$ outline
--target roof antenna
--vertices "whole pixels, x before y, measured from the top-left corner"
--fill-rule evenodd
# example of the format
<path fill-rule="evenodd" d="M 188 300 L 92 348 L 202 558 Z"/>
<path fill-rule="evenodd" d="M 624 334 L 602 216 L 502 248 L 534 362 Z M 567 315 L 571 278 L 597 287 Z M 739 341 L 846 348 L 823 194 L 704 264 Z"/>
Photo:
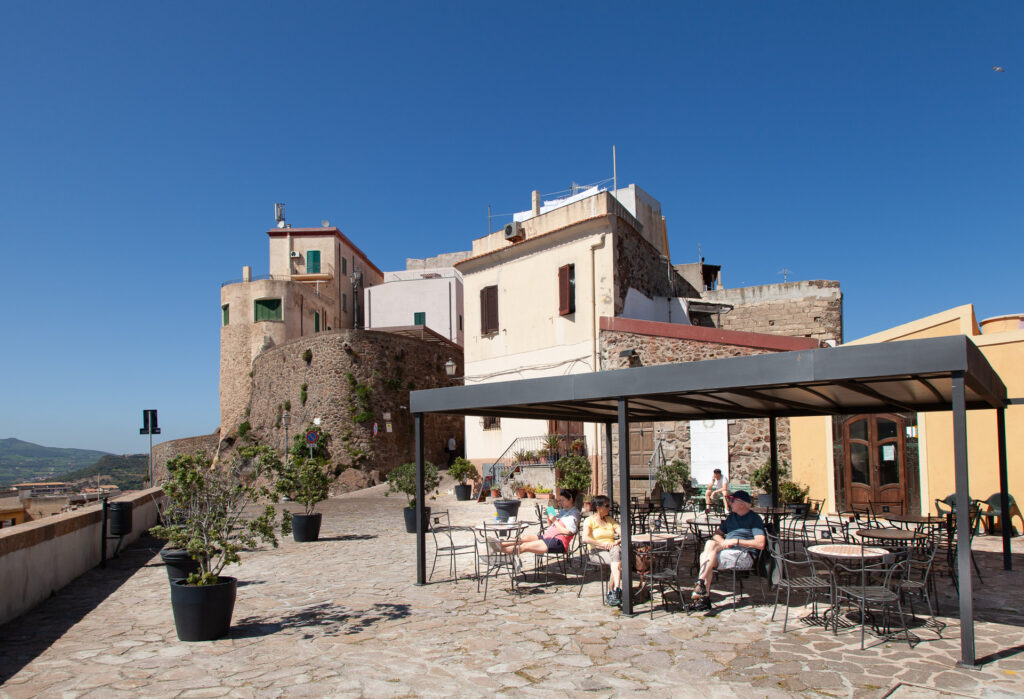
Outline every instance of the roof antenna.
<path fill-rule="evenodd" d="M 788 274 L 793 272 L 790 270 L 784 267 L 778 273 L 778 274 L 782 274 L 784 277 L 784 283 L 787 283 L 788 279 Z"/>
<path fill-rule="evenodd" d="M 285 219 L 285 203 L 275 203 L 274 210 L 275 220 L 278 228 L 286 228 Z"/>
<path fill-rule="evenodd" d="M 617 194 L 617 170 L 616 151 L 616 147 L 613 143 L 612 152 L 613 150 L 613 189 Z"/>

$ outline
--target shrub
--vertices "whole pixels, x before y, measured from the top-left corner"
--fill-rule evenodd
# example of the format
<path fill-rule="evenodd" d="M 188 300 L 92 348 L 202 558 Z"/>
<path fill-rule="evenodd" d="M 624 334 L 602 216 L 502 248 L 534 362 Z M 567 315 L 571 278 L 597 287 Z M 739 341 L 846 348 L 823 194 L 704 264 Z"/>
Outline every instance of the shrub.
<path fill-rule="evenodd" d="M 244 438 L 249 433 L 251 429 L 251 425 L 248 421 L 244 421 L 239 425 L 238 430 L 238 434 L 240 438 Z"/>
<path fill-rule="evenodd" d="M 310 349 L 305 349 L 301 355 L 303 360 L 308 364 L 312 361 L 312 353 Z"/>
<path fill-rule="evenodd" d="M 392 470 L 386 477 L 389 486 L 388 493 L 404 493 L 408 499 L 408 507 L 412 508 L 416 507 L 416 463 L 410 462 L 401 465 Z M 430 493 L 436 491 L 440 483 L 440 479 L 437 468 L 432 462 L 427 461 L 424 465 L 424 493 Z"/>
<path fill-rule="evenodd" d="M 691 475 L 689 464 L 679 459 L 674 459 L 670 462 L 664 462 L 660 464 L 655 472 L 655 480 L 660 486 L 663 492 L 674 493 L 682 492 L 690 483 Z"/>
<path fill-rule="evenodd" d="M 306 427 L 292 436 L 292 444 L 289 452 L 294 460 L 310 457 L 309 446 L 305 436 L 311 431 L 315 432 L 319 437 L 313 447 L 312 458 L 327 461 L 331 458 L 330 450 L 331 436 L 323 427 L 308 423 Z"/>
<path fill-rule="evenodd" d="M 782 504 L 797 504 L 804 503 L 809 492 L 810 488 L 789 480 L 779 482 L 779 498 Z"/>
<path fill-rule="evenodd" d="M 302 405 L 306 405 L 308 395 L 307 390 L 308 386 L 307 383 L 302 383 L 300 387 L 300 400 Z"/>
<path fill-rule="evenodd" d="M 770 473 L 771 467 L 770 460 L 753 471 L 750 478 L 752 486 L 765 492 L 769 492 L 771 487 L 771 480 Z M 789 475 L 789 466 L 788 462 L 780 461 L 778 471 L 780 482 L 783 477 Z"/>
<path fill-rule="evenodd" d="M 462 485 L 465 485 L 466 479 L 471 478 L 475 479 L 478 473 L 476 467 L 469 461 L 462 457 L 457 457 L 454 461 L 452 465 L 448 470 L 448 474 Z"/>
<path fill-rule="evenodd" d="M 581 494 L 588 493 L 591 485 L 591 465 L 589 460 L 583 456 L 575 454 L 563 457 L 555 463 L 555 469 L 557 476 L 557 484 L 559 488 L 573 490 Z"/>
<path fill-rule="evenodd" d="M 329 470 L 329 462 L 323 459 L 295 458 L 277 466 L 277 478 L 274 489 L 278 494 L 287 496 L 304 506 L 306 515 L 313 515 L 316 504 L 328 498 L 330 484 L 333 478 Z"/>

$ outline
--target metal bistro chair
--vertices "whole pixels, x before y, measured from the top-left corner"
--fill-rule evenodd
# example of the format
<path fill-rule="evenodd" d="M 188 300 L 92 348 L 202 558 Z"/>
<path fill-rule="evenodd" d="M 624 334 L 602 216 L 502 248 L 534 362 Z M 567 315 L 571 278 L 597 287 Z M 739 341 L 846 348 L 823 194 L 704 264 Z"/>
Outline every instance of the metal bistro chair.
<path fill-rule="evenodd" d="M 579 535 L 579 530 L 581 522 L 581 515 L 577 514 L 575 517 L 575 527 L 576 531 L 570 539 L 569 546 L 565 551 L 561 552 L 534 553 L 535 566 L 534 569 L 534 580 L 539 581 L 541 566 L 543 566 L 544 578 L 545 585 L 548 582 L 550 570 L 547 562 L 549 557 L 553 557 L 559 564 L 563 578 L 567 576 L 567 567 L 571 565 L 571 561 L 578 549 L 578 542 L 582 539 Z M 543 520 L 541 520 L 541 533 L 544 533 Z"/>
<path fill-rule="evenodd" d="M 892 632 L 890 624 L 890 609 L 895 605 L 904 639 L 908 642 L 908 646 L 913 647 L 913 637 L 910 633 L 902 609 L 899 582 L 904 576 L 910 549 L 889 553 L 878 563 L 871 562 L 865 557 L 860 558 L 859 567 L 850 567 L 837 563 L 833 569 L 837 579 L 847 578 L 845 582 L 836 582 L 837 608 L 845 601 L 850 608 L 856 608 L 860 611 L 861 641 L 861 650 L 865 650 L 865 636 L 870 611 L 871 625 L 885 640 L 891 640 L 898 635 Z M 836 612 L 835 619 L 837 632 L 840 614 Z M 881 615 L 876 619 L 875 612 Z"/>
<path fill-rule="evenodd" d="M 830 592 L 831 584 L 829 579 L 820 575 L 814 562 L 805 551 L 788 556 L 781 551 L 778 537 L 768 533 L 767 544 L 771 555 L 779 572 L 779 576 L 776 586 L 776 595 L 771 619 L 774 620 L 781 590 L 786 589 L 785 613 L 783 630 L 784 634 L 787 627 L 791 593 L 794 591 L 806 593 L 812 608 L 811 619 L 820 619 L 817 609 L 817 596 L 820 591 Z"/>
<path fill-rule="evenodd" d="M 502 570 L 507 571 L 513 592 L 517 591 L 516 577 L 517 569 L 517 553 L 505 553 L 502 549 L 502 544 L 511 543 L 516 549 L 519 545 L 523 527 L 516 527 L 500 526 L 492 522 L 485 521 L 480 529 L 474 529 L 477 536 L 478 548 L 482 546 L 483 552 L 477 552 L 478 569 L 477 574 L 477 591 L 479 592 L 481 576 L 484 581 L 484 600 L 486 600 L 489 580 L 491 576 L 497 576 Z M 482 567 L 483 575 L 479 575 Z"/>
<path fill-rule="evenodd" d="M 641 588 L 646 587 L 649 597 L 649 612 L 652 619 L 655 603 L 655 589 L 660 595 L 662 604 L 667 608 L 668 604 L 665 593 L 667 588 L 675 593 L 677 600 L 682 601 L 682 591 L 679 581 L 679 564 L 682 553 L 682 546 L 667 541 L 657 542 L 648 542 L 648 551 L 638 554 L 638 559 L 642 556 L 646 557 L 647 563 L 646 570 L 638 570 L 638 577 Z"/>
<path fill-rule="evenodd" d="M 760 574 L 761 555 L 765 552 L 761 551 L 755 551 L 750 568 L 741 569 L 733 568 L 724 571 L 718 568 L 715 569 L 714 574 L 720 577 L 726 572 L 731 573 L 732 588 L 731 592 L 733 612 L 738 608 L 738 597 L 743 594 L 743 588 L 742 583 L 744 579 L 753 576 L 758 578 L 762 599 L 764 598 L 765 594 L 763 581 L 765 580 Z"/>
<path fill-rule="evenodd" d="M 431 579 L 439 557 L 446 557 L 450 559 L 449 570 L 454 582 L 458 580 L 456 558 L 460 555 L 473 556 L 474 562 L 474 570 L 478 570 L 476 559 L 477 549 L 473 528 L 466 526 L 451 526 L 450 521 L 449 511 L 432 512 L 430 530 L 432 534 L 435 547 L 435 554 L 428 581 Z M 471 540 L 467 543 L 462 541 L 456 542 L 456 537 L 463 538 L 461 534 L 468 534 Z"/>
<path fill-rule="evenodd" d="M 601 592 L 602 606 L 607 604 L 606 598 L 611 571 L 611 566 L 595 556 L 595 552 L 587 552 L 584 558 L 584 563 L 581 572 L 580 579 L 580 583 L 577 594 L 578 599 L 581 595 L 586 579 L 587 574 L 590 569 L 598 569 L 601 586 Z M 605 570 L 609 572 L 605 576 Z"/>
<path fill-rule="evenodd" d="M 898 581 L 898 588 L 902 597 L 910 597 L 911 615 L 916 617 L 913 605 L 913 596 L 922 596 L 928 607 L 931 619 L 934 620 L 937 610 L 937 602 L 938 598 L 935 586 L 935 578 L 931 574 L 938 546 L 934 540 L 926 539 L 924 545 L 913 548 L 907 560 L 904 577 Z M 936 604 L 932 605 L 934 597 Z"/>

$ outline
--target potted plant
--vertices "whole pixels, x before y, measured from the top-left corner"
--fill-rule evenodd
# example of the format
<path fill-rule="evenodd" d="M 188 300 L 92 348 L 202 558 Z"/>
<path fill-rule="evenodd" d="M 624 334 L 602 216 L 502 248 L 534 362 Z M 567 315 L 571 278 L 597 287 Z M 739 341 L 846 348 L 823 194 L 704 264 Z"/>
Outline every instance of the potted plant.
<path fill-rule="evenodd" d="M 410 533 L 416 533 L 416 464 L 411 462 L 400 465 L 392 470 L 387 476 L 389 488 L 386 495 L 399 492 L 405 494 L 408 499 L 408 505 L 404 511 L 406 531 Z M 425 493 L 435 492 L 441 482 L 436 466 L 431 462 L 427 461 L 424 465 L 423 483 Z M 430 508 L 425 506 L 424 513 L 423 529 L 427 530 L 429 526 L 429 520 Z"/>
<path fill-rule="evenodd" d="M 328 498 L 330 484 L 333 479 L 328 462 L 320 458 L 291 457 L 278 469 L 275 490 L 278 494 L 304 506 L 304 512 L 300 514 L 291 513 L 293 538 L 297 542 L 306 542 L 318 540 L 323 514 L 315 511 L 316 504 Z"/>
<path fill-rule="evenodd" d="M 548 461 L 552 462 L 556 461 L 558 457 L 559 435 L 555 434 L 549 434 L 544 438 L 545 450 L 547 454 Z"/>
<path fill-rule="evenodd" d="M 794 513 L 800 515 L 806 515 L 808 508 L 806 502 L 806 498 L 810 490 L 809 486 L 803 486 L 791 480 L 787 480 L 779 482 L 779 494 L 780 504 L 785 506 Z"/>
<path fill-rule="evenodd" d="M 457 501 L 465 501 L 470 499 L 471 495 L 472 487 L 465 482 L 469 478 L 476 479 L 478 473 L 476 467 L 466 459 L 462 457 L 457 457 L 448 471 L 449 475 L 458 482 L 454 489 Z"/>
<path fill-rule="evenodd" d="M 261 542 L 278 545 L 276 531 L 278 513 L 269 502 L 273 498 L 270 488 L 256 484 L 275 472 L 280 462 L 272 450 L 265 446 L 243 448 L 228 470 L 213 469 L 211 460 L 202 452 L 175 457 L 167 463 L 168 477 L 162 488 L 169 502 L 165 509 L 168 523 L 151 529 L 154 536 L 167 539 L 171 547 L 186 550 L 199 569 L 171 585 L 171 600 L 177 634 L 181 641 L 212 640 L 224 636 L 229 631 L 237 589 L 237 579 L 220 575 L 226 565 L 240 562 L 239 551 L 256 547 Z M 267 503 L 261 513 L 244 512 L 248 506 L 261 502 Z M 285 515 L 280 524 L 280 533 L 285 536 L 290 530 L 290 518 Z"/>
<path fill-rule="evenodd" d="M 572 452 L 577 455 L 582 455 L 584 451 L 585 446 L 585 442 L 581 439 L 577 439 L 572 442 L 571 447 Z"/>
<path fill-rule="evenodd" d="M 535 490 L 535 486 L 528 484 L 524 487 L 526 494 L 526 498 L 535 498 L 536 496 Z"/>
<path fill-rule="evenodd" d="M 501 489 L 496 480 L 492 482 L 490 486 L 491 498 L 501 498 Z"/>
<path fill-rule="evenodd" d="M 516 498 L 525 498 L 526 494 L 525 485 L 521 482 L 517 480 L 512 480 L 509 484 L 509 489 L 515 492 Z"/>
<path fill-rule="evenodd" d="M 687 463 L 679 459 L 674 459 L 670 462 L 663 462 L 659 464 L 655 472 L 655 479 L 662 491 L 663 506 L 667 510 L 681 511 L 685 502 L 685 487 L 690 481 L 690 468 Z"/>
<path fill-rule="evenodd" d="M 591 462 L 586 458 L 577 454 L 573 454 L 561 458 L 555 463 L 556 485 L 562 490 L 568 489 L 576 492 L 579 500 L 590 490 L 592 473 Z"/>
<path fill-rule="evenodd" d="M 517 450 L 513 455 L 514 461 L 519 464 L 527 463 L 528 459 L 527 456 L 528 452 L 525 450 Z"/>
<path fill-rule="evenodd" d="M 535 495 L 537 499 L 553 499 L 552 489 L 540 486 L 535 487 Z"/>

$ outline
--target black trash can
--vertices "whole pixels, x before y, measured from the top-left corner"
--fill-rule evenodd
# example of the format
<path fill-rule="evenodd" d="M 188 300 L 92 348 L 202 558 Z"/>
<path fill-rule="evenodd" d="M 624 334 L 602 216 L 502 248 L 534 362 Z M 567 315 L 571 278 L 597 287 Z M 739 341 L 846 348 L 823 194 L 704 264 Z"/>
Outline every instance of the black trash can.
<path fill-rule="evenodd" d="M 108 505 L 108 522 L 109 534 L 113 536 L 125 536 L 132 532 L 132 502 L 110 502 Z"/>

